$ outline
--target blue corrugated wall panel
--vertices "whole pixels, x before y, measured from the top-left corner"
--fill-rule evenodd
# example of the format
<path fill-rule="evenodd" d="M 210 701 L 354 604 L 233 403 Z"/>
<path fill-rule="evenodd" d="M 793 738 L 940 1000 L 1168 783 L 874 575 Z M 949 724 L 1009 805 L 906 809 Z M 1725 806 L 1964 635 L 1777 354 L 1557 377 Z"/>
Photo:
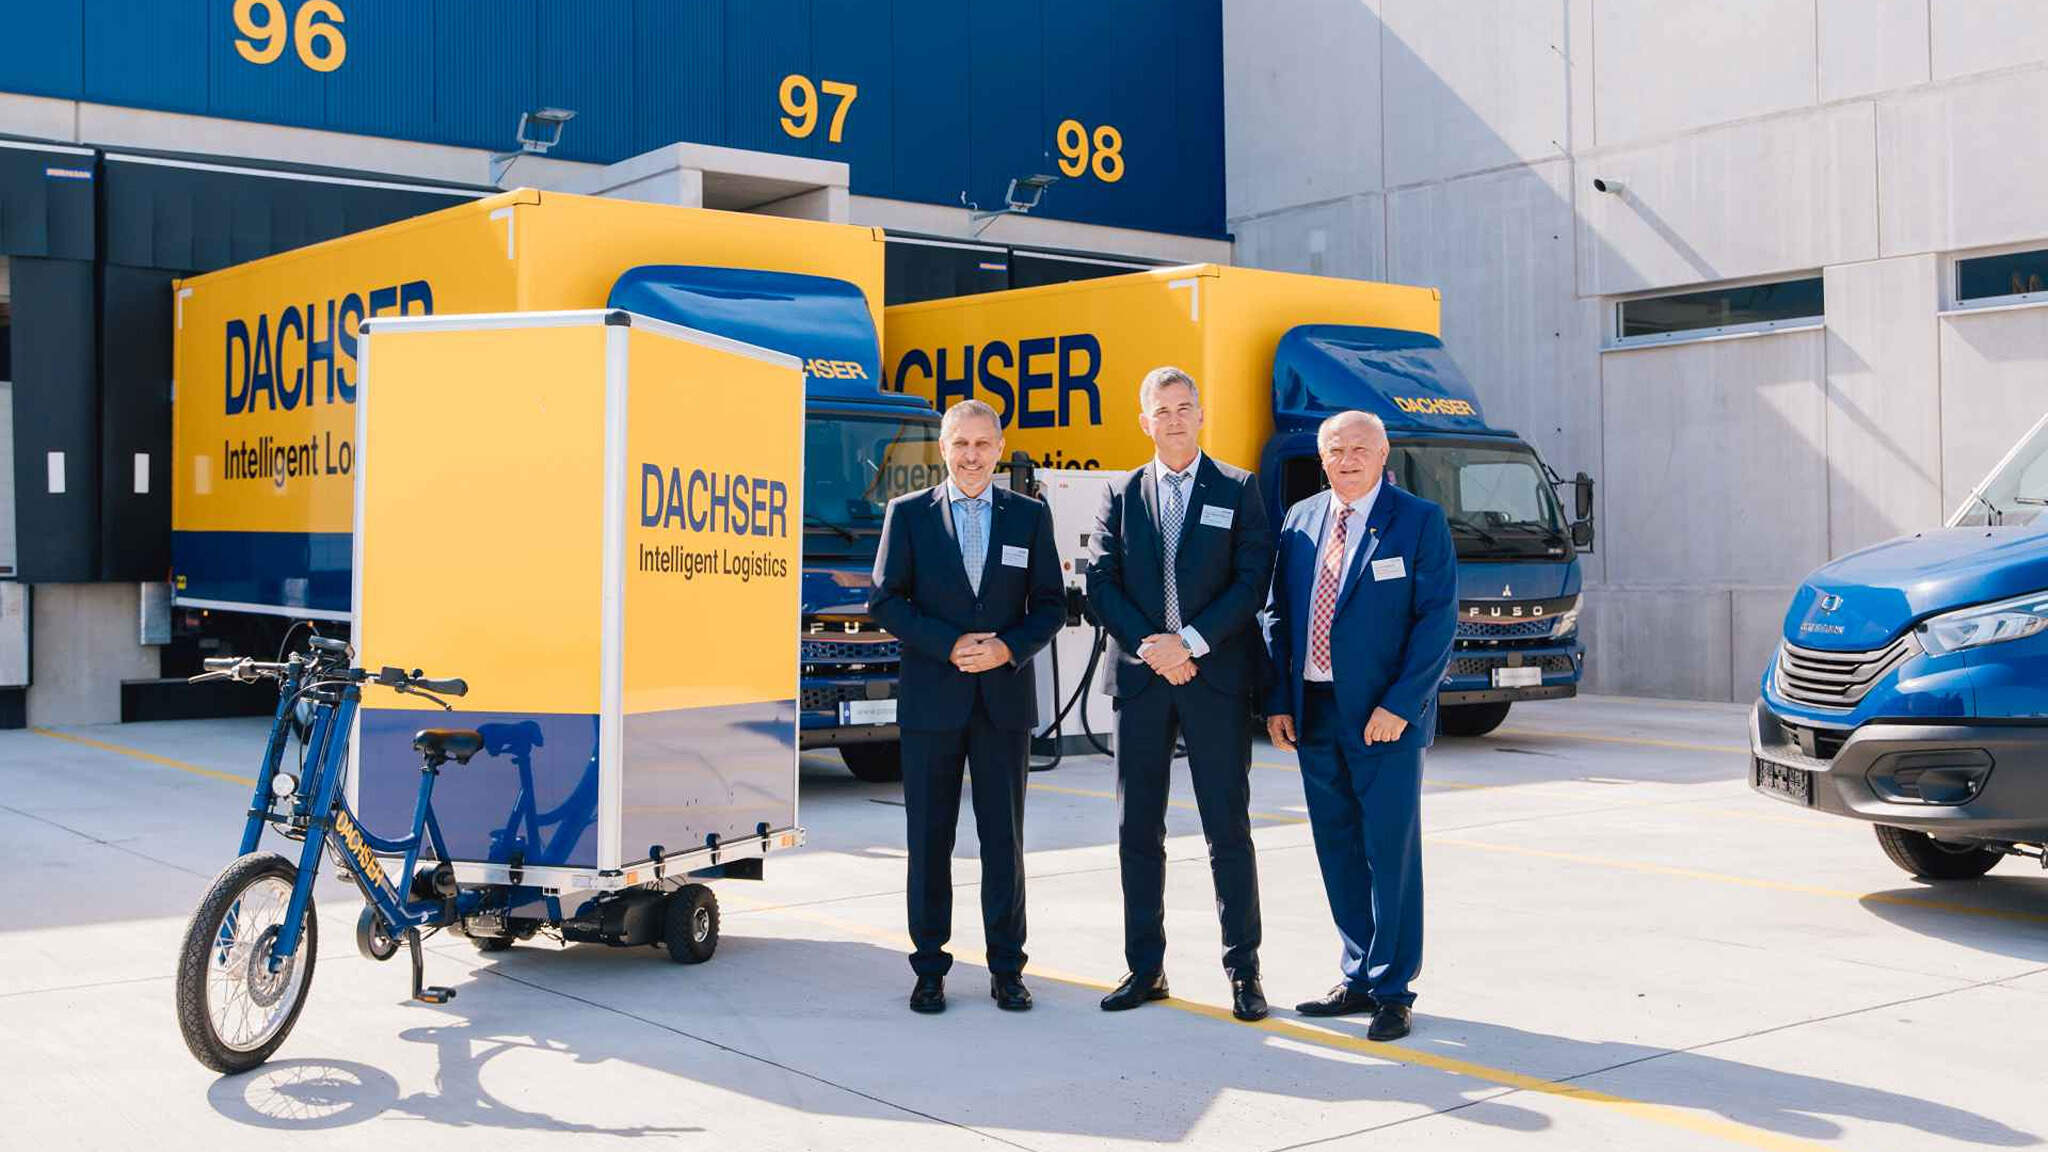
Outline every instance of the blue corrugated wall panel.
<path fill-rule="evenodd" d="M 893 124 L 894 158 L 890 196 L 932 203 L 955 204 L 969 182 L 968 147 L 971 56 L 969 47 L 970 7 L 955 0 L 896 0 L 892 30 L 893 54 L 899 65 L 894 74 Z"/>
<path fill-rule="evenodd" d="M 9 5 L 4 35 L 0 35 L 0 90 L 53 97 L 75 98 L 82 83 L 83 32 L 82 0 L 39 0 L 35 3 L 19 2 Z"/>
<path fill-rule="evenodd" d="M 633 154 L 632 114 L 635 6 L 632 0 L 541 0 L 538 16 L 538 105 L 575 109 L 577 117 L 564 132 L 561 145 L 548 155 L 568 160 L 608 162 Z"/>
<path fill-rule="evenodd" d="M 857 92 L 845 109 L 840 143 L 831 143 L 828 132 L 842 99 L 820 92 L 817 123 L 811 138 L 814 155 L 851 164 L 851 192 L 861 195 L 892 196 L 893 106 L 891 43 L 892 5 L 871 0 L 813 0 L 810 80 L 820 85 L 828 81 L 855 85 Z M 909 62 L 912 70 L 928 62 L 914 59 Z"/>
<path fill-rule="evenodd" d="M 1178 213 L 1171 177 L 1175 146 L 1172 105 L 1176 95 L 1172 0 L 1122 0 L 1113 6 L 1094 0 L 1044 0 L 1048 46 L 1045 56 L 1046 140 L 1056 163 L 1060 155 L 1054 133 L 1063 119 L 1074 118 L 1088 130 L 1091 165 L 1083 175 L 1066 179 L 1048 194 L 1045 216 L 1140 227 L 1148 216 Z M 1097 177 L 1093 160 L 1095 138 L 1102 125 L 1112 126 L 1121 134 L 1124 168 L 1121 180 L 1108 184 Z"/>
<path fill-rule="evenodd" d="M 536 0 L 434 0 L 434 96 L 436 128 L 444 142 L 479 148 L 506 149 L 512 146 L 521 113 L 537 107 Z M 575 126 L 576 130 L 588 130 L 588 124 Z"/>
<path fill-rule="evenodd" d="M 780 127 L 782 113 L 779 95 L 781 82 L 790 73 L 810 73 L 810 3 L 806 0 L 728 0 L 725 19 L 725 145 L 796 155 L 818 155 L 815 142 L 824 138 L 822 132 L 814 132 L 809 139 L 795 139 Z"/>
<path fill-rule="evenodd" d="M 230 2 L 208 5 L 209 42 L 214 46 L 209 59 L 209 111 L 214 115 L 296 126 L 321 127 L 325 119 L 325 76 L 302 65 L 292 46 L 290 8 L 282 30 L 286 42 L 278 59 L 268 64 L 253 64 L 234 48 L 235 41 L 243 39 L 236 26 Z"/>
<path fill-rule="evenodd" d="M 1053 117 L 1041 82 L 1049 54 L 1041 4 L 1006 0 L 971 0 L 968 158 L 969 166 L 968 198 L 985 210 L 1001 209 L 1010 178 L 1058 172 L 1050 153 Z M 1047 192 L 1046 208 L 1068 197 L 1065 183 Z M 1070 51 L 1062 35 L 1058 50 Z"/>
<path fill-rule="evenodd" d="M 84 56 L 81 94 L 86 100 L 117 105 L 153 108 L 186 113 L 205 113 L 208 109 L 207 0 L 85 0 L 82 11 L 87 26 L 96 29 L 92 51 Z"/>
<path fill-rule="evenodd" d="M 723 141 L 724 0 L 637 0 L 634 19 L 635 134 L 628 154 L 636 154 L 679 141 L 718 143 Z"/>
<path fill-rule="evenodd" d="M 431 140 L 438 139 L 435 120 L 436 97 L 435 38 L 417 0 L 346 0 L 347 60 L 342 67 L 327 75 L 326 127 L 338 131 Z"/>
<path fill-rule="evenodd" d="M 1224 64 L 1222 0 L 1180 0 L 1175 24 L 1179 37 L 1179 65 L 1176 70 L 1176 151 L 1172 166 L 1180 208 L 1176 224 L 1162 225 L 1178 231 L 1219 232 L 1226 215 L 1224 152 L 1224 96 L 1221 80 Z"/>

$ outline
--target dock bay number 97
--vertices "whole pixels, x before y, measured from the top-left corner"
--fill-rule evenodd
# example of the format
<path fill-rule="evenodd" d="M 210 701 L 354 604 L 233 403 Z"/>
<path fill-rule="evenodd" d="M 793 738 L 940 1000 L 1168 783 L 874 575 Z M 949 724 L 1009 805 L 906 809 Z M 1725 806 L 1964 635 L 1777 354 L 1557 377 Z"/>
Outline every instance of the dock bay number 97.
<path fill-rule="evenodd" d="M 337 70 L 346 61 L 347 45 L 341 26 L 346 20 L 337 0 L 303 0 L 288 23 L 284 0 L 233 0 L 232 18 L 240 37 L 233 42 L 237 53 L 248 62 L 260 66 L 273 64 L 280 59 L 288 43 L 295 47 L 299 61 L 312 72 L 327 73 Z"/>

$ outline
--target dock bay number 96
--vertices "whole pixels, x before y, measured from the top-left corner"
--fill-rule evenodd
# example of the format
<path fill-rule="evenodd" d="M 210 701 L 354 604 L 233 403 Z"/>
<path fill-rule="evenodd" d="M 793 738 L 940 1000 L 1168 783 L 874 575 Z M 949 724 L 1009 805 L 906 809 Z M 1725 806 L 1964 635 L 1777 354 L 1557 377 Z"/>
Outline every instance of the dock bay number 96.
<path fill-rule="evenodd" d="M 233 20 L 240 37 L 233 43 L 240 57 L 254 65 L 269 65 L 280 59 L 288 43 L 295 47 L 299 61 L 311 71 L 326 73 L 336 71 L 346 60 L 347 44 L 341 28 L 346 19 L 336 0 L 303 0 L 288 24 L 284 0 L 233 0 Z"/>

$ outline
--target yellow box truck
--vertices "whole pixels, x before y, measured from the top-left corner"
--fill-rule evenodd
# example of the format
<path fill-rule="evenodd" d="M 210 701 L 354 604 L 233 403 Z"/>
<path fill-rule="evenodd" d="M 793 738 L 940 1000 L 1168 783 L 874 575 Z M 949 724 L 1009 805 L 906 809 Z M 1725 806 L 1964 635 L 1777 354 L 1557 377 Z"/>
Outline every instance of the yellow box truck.
<path fill-rule="evenodd" d="M 1385 421 L 1394 448 L 1388 466 L 1394 482 L 1444 506 L 1458 544 L 1461 587 L 1460 627 L 1455 654 L 1439 697 L 1443 729 L 1454 734 L 1480 734 L 1500 724 L 1513 701 L 1573 696 L 1582 675 L 1583 648 L 1576 631 L 1582 582 L 1576 549 L 1592 544 L 1592 479 L 1561 480 L 1515 432 L 1487 424 L 1476 394 L 1440 340 L 1440 297 L 1435 289 L 1202 264 L 892 307 L 884 317 L 889 386 L 946 407 L 968 397 L 990 402 L 1004 422 L 1008 444 L 1047 468 L 1129 470 L 1151 459 L 1152 447 L 1137 425 L 1139 380 L 1153 367 L 1175 364 L 1198 381 L 1204 412 L 1202 448 L 1219 459 L 1257 472 L 1275 524 L 1288 506 L 1324 487 L 1314 436 L 1322 419 L 1345 408 L 1370 411 Z M 1570 483 L 1576 512 L 1568 519 L 1556 491 Z"/>
<path fill-rule="evenodd" d="M 886 501 L 940 477 L 935 412 L 927 402 L 882 388 L 878 339 L 885 246 L 879 229 L 585 197 L 522 189 L 182 281 L 175 285 L 173 591 L 182 626 L 217 633 L 237 651 L 275 646 L 287 620 L 346 622 L 350 615 L 355 403 L 361 324 L 382 317 L 618 308 L 797 356 L 806 368 L 808 518 L 804 525 L 805 745 L 838 745 L 857 774 L 887 779 L 898 771 L 894 642 L 865 623 L 866 586 Z"/>

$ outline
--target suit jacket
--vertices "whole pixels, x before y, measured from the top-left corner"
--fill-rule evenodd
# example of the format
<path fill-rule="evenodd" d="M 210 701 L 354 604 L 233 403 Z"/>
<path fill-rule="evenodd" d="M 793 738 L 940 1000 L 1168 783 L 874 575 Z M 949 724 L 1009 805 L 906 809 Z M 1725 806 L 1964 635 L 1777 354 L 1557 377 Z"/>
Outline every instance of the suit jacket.
<path fill-rule="evenodd" d="M 1255 476 L 1203 454 L 1188 498 L 1176 558 L 1177 587 L 1183 625 L 1193 627 L 1209 647 L 1193 681 L 1232 695 L 1255 690 L 1262 661 L 1255 621 L 1268 587 L 1273 562 L 1270 526 Z M 1114 482 L 1106 492 L 1092 539 L 1087 588 L 1090 601 L 1108 633 L 1109 694 L 1129 698 L 1162 679 L 1135 655 L 1143 637 L 1166 631 L 1163 539 L 1160 524 L 1161 497 L 1154 467 L 1149 463 Z"/>
<path fill-rule="evenodd" d="M 1457 581 L 1455 550 L 1443 511 L 1435 504 L 1385 483 L 1366 517 L 1364 531 L 1342 585 L 1330 635 L 1333 684 L 1340 723 L 1361 730 L 1377 706 L 1409 721 L 1400 743 L 1420 748 L 1434 742 L 1437 691 L 1450 657 L 1456 627 Z M 1284 518 L 1269 599 L 1260 620 L 1269 662 L 1267 715 L 1291 714 L 1299 731 L 1309 619 L 1320 551 L 1334 496 L 1327 490 L 1296 503 Z M 1377 579 L 1371 564 L 1400 558 L 1400 576 L 1384 564 Z"/>
<path fill-rule="evenodd" d="M 899 725 L 910 730 L 946 731 L 967 725 L 977 692 L 997 727 L 1029 731 L 1037 726 L 1036 685 L 1028 664 L 1065 622 L 1065 598 L 1049 508 L 1037 500 L 990 485 L 991 529 L 979 595 L 969 584 L 944 484 L 893 499 L 887 507 L 869 603 L 870 616 L 901 642 Z M 967 632 L 994 632 L 1010 648 L 1011 664 L 978 674 L 961 673 L 949 660 L 954 642 Z M 1023 549 L 1027 557 L 1022 567 L 1004 562 L 1005 548 Z"/>

